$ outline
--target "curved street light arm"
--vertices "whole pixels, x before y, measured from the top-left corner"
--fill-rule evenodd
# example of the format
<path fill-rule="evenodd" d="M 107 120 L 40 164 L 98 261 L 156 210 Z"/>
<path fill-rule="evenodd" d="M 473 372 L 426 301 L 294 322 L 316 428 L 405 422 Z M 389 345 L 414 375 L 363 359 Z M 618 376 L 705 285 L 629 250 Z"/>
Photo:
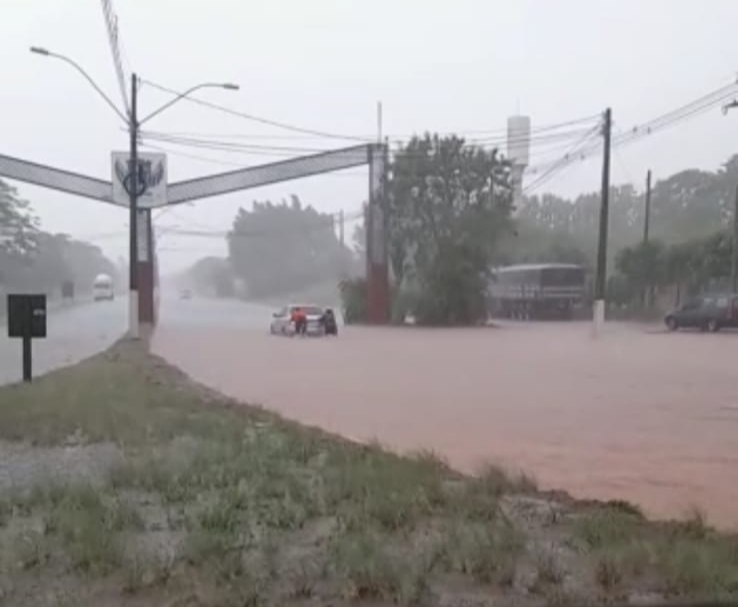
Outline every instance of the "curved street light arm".
<path fill-rule="evenodd" d="M 115 104 L 105 93 L 82 67 L 74 61 L 68 57 L 36 47 L 31 47 L 31 52 L 38 54 L 55 58 L 65 62 L 78 71 L 88 82 L 113 111 L 128 125 L 129 119 Z"/>
<path fill-rule="evenodd" d="M 139 121 L 138 125 L 140 126 L 154 117 L 158 115 L 187 96 L 196 91 L 205 88 L 221 88 L 229 90 L 238 90 L 238 86 L 228 83 L 224 84 L 220 83 L 203 83 L 192 87 L 181 93 L 149 114 Z"/>

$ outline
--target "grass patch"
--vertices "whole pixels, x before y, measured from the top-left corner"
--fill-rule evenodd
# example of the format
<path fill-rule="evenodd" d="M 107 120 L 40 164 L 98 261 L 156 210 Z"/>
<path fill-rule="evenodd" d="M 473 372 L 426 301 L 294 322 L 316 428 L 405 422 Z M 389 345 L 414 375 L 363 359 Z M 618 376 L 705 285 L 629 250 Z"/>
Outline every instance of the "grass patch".
<path fill-rule="evenodd" d="M 596 549 L 616 546 L 624 544 L 637 537 L 642 529 L 643 520 L 639 516 L 618 508 L 603 506 L 592 512 L 580 514 L 576 519 L 573 530 L 574 534 L 587 548 Z"/>
<path fill-rule="evenodd" d="M 607 592 L 612 592 L 622 583 L 624 576 L 623 568 L 619 559 L 613 554 L 607 553 L 600 556 L 597 561 L 595 567 L 595 577 L 597 584 Z"/>
<path fill-rule="evenodd" d="M 524 538 L 519 530 L 502 523 L 494 525 L 463 521 L 449 524 L 442 532 L 432 560 L 444 571 L 461 573 L 471 576 L 475 581 L 485 584 L 495 583 L 504 587 L 511 586 L 514 580 L 517 562 L 524 551 Z"/>
<path fill-rule="evenodd" d="M 141 531 L 144 523 L 136 510 L 118 498 L 102 494 L 99 489 L 84 485 L 78 486 L 71 485 L 50 492 L 50 507 L 45 516 L 45 529 L 47 534 L 58 538 L 69 559 L 71 567 L 75 570 L 105 575 L 115 570 L 121 564 L 122 554 L 118 536 L 121 531 Z"/>
<path fill-rule="evenodd" d="M 559 556 L 553 548 L 549 548 L 540 551 L 537 556 L 535 562 L 535 568 L 536 576 L 534 585 L 539 591 L 554 586 L 559 586 L 564 582 L 565 572 L 560 562 Z"/>
<path fill-rule="evenodd" d="M 404 604 L 414 604 L 420 602 L 428 591 L 426 572 L 421 568 L 413 567 L 411 562 L 403 558 L 387 537 L 373 532 L 343 534 L 333 545 L 331 551 L 332 570 L 337 574 L 343 598 L 354 600 L 384 600 Z"/>
<path fill-rule="evenodd" d="M 13 541 L 13 557 L 18 568 L 26 570 L 44 566 L 51 557 L 51 549 L 50 544 L 46 537 L 40 532 L 33 530 L 29 530 L 17 534 Z"/>

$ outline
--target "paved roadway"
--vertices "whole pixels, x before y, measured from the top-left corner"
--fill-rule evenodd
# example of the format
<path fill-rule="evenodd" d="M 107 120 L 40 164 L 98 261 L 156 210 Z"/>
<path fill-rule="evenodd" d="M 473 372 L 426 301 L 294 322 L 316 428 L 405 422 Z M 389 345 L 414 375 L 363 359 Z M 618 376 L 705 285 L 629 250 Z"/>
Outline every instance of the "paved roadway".
<path fill-rule="evenodd" d="M 85 302 L 72 306 L 49 309 L 47 323 L 47 338 L 33 341 L 33 354 L 34 376 L 75 363 L 105 349 L 126 333 L 127 325 L 127 299 L 119 296 L 114 302 Z M 231 328 L 235 330 L 261 330 L 268 325 L 271 309 L 265 306 L 244 304 L 239 302 L 197 299 L 181 302 L 175 294 L 163 294 L 160 312 L 167 330 L 203 329 L 208 328 Z M 0 335 L 0 384 L 16 382 L 22 380 L 21 341 L 7 338 L 7 330 L 4 317 L 0 317 L 2 324 Z"/>
<path fill-rule="evenodd" d="M 68 307 L 50 309 L 47 320 L 47 338 L 32 340 L 34 375 L 42 374 L 53 369 L 73 364 L 106 348 L 119 338 L 126 331 L 127 319 L 126 298 L 119 297 L 114 302 L 87 302 Z M 0 320 L 4 324 L 0 329 L 0 384 L 16 382 L 22 380 L 21 341 L 7 338 L 6 318 Z"/>
<path fill-rule="evenodd" d="M 586 323 L 523 323 L 485 330 L 448 330 L 345 328 L 338 339 L 291 339 L 268 336 L 269 308 L 193 299 L 162 304 L 162 322 L 153 342 L 154 350 L 200 381 L 244 401 L 264 405 L 294 419 L 362 440 L 375 438 L 400 450 L 427 448 L 435 450 L 461 469 L 472 470 L 484 459 L 531 472 L 543 486 L 564 488 L 579 496 L 636 500 L 652 515 L 680 516 L 696 505 L 706 511 L 711 522 L 738 529 L 738 382 L 735 375 L 738 334 L 667 333 L 611 323 L 604 338 L 593 342 Z"/>

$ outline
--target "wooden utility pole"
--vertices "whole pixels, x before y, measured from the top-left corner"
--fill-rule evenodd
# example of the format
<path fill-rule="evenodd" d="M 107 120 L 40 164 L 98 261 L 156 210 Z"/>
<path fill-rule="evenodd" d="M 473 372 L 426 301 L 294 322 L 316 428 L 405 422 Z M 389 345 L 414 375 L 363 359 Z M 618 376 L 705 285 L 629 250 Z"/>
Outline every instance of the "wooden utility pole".
<path fill-rule="evenodd" d="M 646 245 L 649 240 L 650 217 L 651 195 L 651 172 L 650 168 L 647 172 L 646 183 L 644 221 L 643 244 Z M 641 303 L 644 308 L 649 308 L 651 303 L 651 296 L 652 285 L 648 284 L 643 290 L 641 294 Z"/>
<path fill-rule="evenodd" d="M 652 173 L 650 169 L 647 172 L 646 184 L 645 203 L 645 212 L 644 225 L 643 242 L 647 243 L 649 239 L 650 218 L 651 196 L 651 181 Z"/>
<path fill-rule="evenodd" d="M 738 292 L 738 186 L 736 186 L 734 205 L 733 230 L 732 253 L 731 278 L 731 288 L 733 293 Z"/>
<path fill-rule="evenodd" d="M 593 327 L 595 337 L 599 332 L 605 319 L 606 293 L 607 239 L 608 235 L 610 173 L 611 131 L 612 118 L 611 109 L 607 108 L 604 113 L 603 128 L 604 151 L 603 156 L 601 200 L 596 277 L 595 283 Z"/>

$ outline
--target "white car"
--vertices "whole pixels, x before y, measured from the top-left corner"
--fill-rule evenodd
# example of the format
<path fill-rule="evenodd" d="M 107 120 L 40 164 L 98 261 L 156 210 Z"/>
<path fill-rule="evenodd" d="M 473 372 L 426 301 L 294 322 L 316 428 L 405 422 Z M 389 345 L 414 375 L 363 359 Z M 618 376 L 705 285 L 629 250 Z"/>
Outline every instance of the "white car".
<path fill-rule="evenodd" d="M 298 308 L 302 309 L 306 314 L 307 321 L 306 334 L 311 335 L 322 336 L 324 333 L 324 327 L 321 321 L 323 316 L 324 311 L 320 306 L 308 305 L 291 304 L 274 313 L 270 326 L 270 333 L 274 335 L 287 335 L 291 336 L 295 334 L 295 326 L 291 319 L 293 311 Z"/>
<path fill-rule="evenodd" d="M 93 283 L 93 297 L 94 301 L 107 300 L 114 300 L 114 290 L 112 278 L 106 274 L 98 274 Z"/>

